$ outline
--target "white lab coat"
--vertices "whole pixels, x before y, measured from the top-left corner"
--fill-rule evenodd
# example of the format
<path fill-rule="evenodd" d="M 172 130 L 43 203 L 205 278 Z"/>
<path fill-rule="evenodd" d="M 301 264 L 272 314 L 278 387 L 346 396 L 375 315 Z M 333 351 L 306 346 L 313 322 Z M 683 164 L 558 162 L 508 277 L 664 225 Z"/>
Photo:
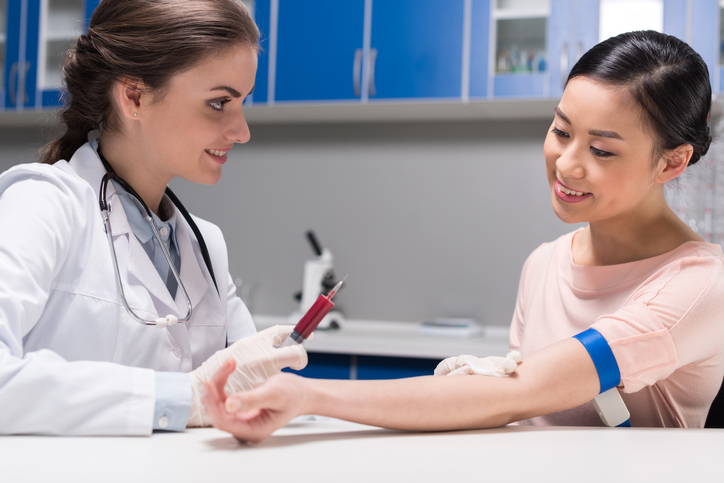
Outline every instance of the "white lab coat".
<path fill-rule="evenodd" d="M 220 230 L 214 224 L 195 218 L 209 251 L 221 298 L 217 293 L 192 231 L 179 212 L 176 234 L 181 262 L 180 275 L 193 305 L 193 319 L 166 329 L 142 325 L 130 317 L 121 302 L 98 201 L 98 193 L 104 169 L 92 146 L 85 144 L 68 161 L 60 161 L 53 165 L 27 164 L 15 166 L 0 176 L 0 434 L 34 433 L 76 435 L 140 435 L 151 434 L 155 400 L 155 371 L 189 372 L 227 344 L 256 332 L 249 312 L 237 295 L 228 270 L 227 249 Z M 108 188 L 114 244 L 127 300 L 139 316 L 150 319 L 171 314 L 181 317 L 187 313 L 181 290 L 174 301 L 149 258 L 131 230 L 111 182 Z"/>

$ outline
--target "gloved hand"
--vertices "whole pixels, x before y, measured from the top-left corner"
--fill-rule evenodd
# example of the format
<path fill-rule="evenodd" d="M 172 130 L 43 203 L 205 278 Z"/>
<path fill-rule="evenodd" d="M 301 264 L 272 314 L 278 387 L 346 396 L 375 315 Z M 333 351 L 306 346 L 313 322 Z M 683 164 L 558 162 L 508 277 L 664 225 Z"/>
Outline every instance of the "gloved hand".
<path fill-rule="evenodd" d="M 306 352 L 302 345 L 294 345 L 282 348 L 275 347 L 283 342 L 292 331 L 295 326 L 288 325 L 270 327 L 250 337 L 239 340 L 225 349 L 217 351 L 199 367 L 190 373 L 192 388 L 192 400 L 187 427 L 211 426 L 211 418 L 205 414 L 204 406 L 201 401 L 204 381 L 211 379 L 212 375 L 228 360 L 232 358 L 236 360 L 236 369 L 229 377 L 225 386 L 226 393 L 230 394 L 255 388 L 271 376 L 280 372 L 281 368 L 290 367 L 297 370 L 304 368 L 308 361 Z"/>
<path fill-rule="evenodd" d="M 480 358 L 470 355 L 462 355 L 445 359 L 439 363 L 434 372 L 435 375 L 472 375 L 504 376 L 511 374 L 516 370 L 518 365 L 522 360 L 521 354 L 517 351 L 512 351 L 505 357 L 489 356 L 491 357 Z"/>

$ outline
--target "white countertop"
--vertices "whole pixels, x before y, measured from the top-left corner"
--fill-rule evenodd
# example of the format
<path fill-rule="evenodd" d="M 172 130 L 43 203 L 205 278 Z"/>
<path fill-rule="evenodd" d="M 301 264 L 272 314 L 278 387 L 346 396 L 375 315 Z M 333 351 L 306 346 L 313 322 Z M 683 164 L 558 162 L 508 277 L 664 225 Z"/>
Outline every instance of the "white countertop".
<path fill-rule="evenodd" d="M 303 343 L 308 352 L 318 352 L 363 355 L 413 357 L 440 359 L 455 355 L 468 354 L 479 356 L 487 356 L 491 355 L 504 356 L 508 353 L 508 342 L 509 328 L 498 326 L 487 326 L 482 336 L 468 338 L 446 337 L 419 335 L 417 323 L 406 322 L 360 320 L 347 320 L 340 329 L 320 330 L 315 331 L 313 339 Z M 258 331 L 277 324 L 290 324 L 289 320 L 285 317 L 261 315 L 253 315 Z"/>
<path fill-rule="evenodd" d="M 673 482 L 722 481 L 721 456 L 724 452 L 724 429 L 663 429 L 555 427 L 545 428 L 504 427 L 498 429 L 431 433 L 412 433 L 387 430 L 339 421 L 293 422 L 259 445 L 240 444 L 228 434 L 212 428 L 187 430 L 183 433 L 156 433 L 149 437 L 64 437 L 10 436 L 0 437 L 0 480 L 10 483 L 72 483 L 250 482 L 314 483 L 395 482 L 461 482 L 476 481 L 515 483 L 520 482 L 649 482 L 664 483 Z"/>

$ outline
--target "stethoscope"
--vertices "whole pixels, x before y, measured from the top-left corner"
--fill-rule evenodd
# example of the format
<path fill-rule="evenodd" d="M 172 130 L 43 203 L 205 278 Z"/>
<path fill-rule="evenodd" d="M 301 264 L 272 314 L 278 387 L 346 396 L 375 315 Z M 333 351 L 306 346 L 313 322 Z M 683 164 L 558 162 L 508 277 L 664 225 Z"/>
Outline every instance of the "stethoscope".
<path fill-rule="evenodd" d="M 160 328 L 170 327 L 179 322 L 188 321 L 192 316 L 193 308 L 188 294 L 178 272 L 162 239 L 152 216 L 152 212 L 141 198 L 129 184 L 119 177 L 97 149 L 97 153 L 107 172 L 102 178 L 99 196 L 100 209 L 104 219 L 104 226 L 112 256 L 115 273 L 123 305 L 132 318 L 141 324 L 150 325 L 155 325 Z M 154 236 L 160 247 L 187 305 L 187 312 L 184 317 L 179 318 L 171 314 L 151 321 L 138 316 L 128 304 L 123 287 L 116 253 L 114 245 L 109 214 L 112 210 L 106 198 L 107 186 L 111 180 L 114 180 L 126 190 L 127 194 L 133 197 L 145 211 L 144 218 L 151 226 Z M 166 186 L 165 193 L 187 221 L 197 239 L 204 261 L 218 293 L 218 288 L 207 247 L 199 229 L 188 212 L 174 193 Z"/>

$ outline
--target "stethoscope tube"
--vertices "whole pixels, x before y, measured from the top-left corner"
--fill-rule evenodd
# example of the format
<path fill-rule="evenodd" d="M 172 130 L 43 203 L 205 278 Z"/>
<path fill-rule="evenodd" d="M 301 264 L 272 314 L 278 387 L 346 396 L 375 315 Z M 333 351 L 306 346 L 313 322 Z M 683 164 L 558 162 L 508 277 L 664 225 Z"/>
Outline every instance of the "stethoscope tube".
<path fill-rule="evenodd" d="M 155 325 L 162 328 L 190 320 L 193 313 L 192 303 L 178 272 L 153 220 L 151 211 L 145 203 L 130 185 L 118 176 L 99 152 L 98 154 L 107 172 L 102 179 L 99 194 L 99 203 L 104 222 L 104 229 L 106 233 L 112 258 L 116 278 L 123 305 L 132 318 L 138 322 L 147 325 Z M 150 225 L 157 241 L 187 304 L 187 313 L 184 317 L 180 318 L 170 314 L 164 317 L 153 320 L 146 320 L 136 314 L 128 303 L 123 286 L 114 245 L 109 213 L 111 212 L 111 205 L 107 199 L 107 187 L 110 180 L 115 180 L 132 196 L 139 202 L 145 212 L 144 218 Z M 167 186 L 166 193 L 177 208 L 182 214 L 191 227 L 198 241 L 201 252 L 217 291 L 219 293 L 218 286 L 214 274 L 207 248 L 200 231 L 188 212 L 171 190 Z"/>

